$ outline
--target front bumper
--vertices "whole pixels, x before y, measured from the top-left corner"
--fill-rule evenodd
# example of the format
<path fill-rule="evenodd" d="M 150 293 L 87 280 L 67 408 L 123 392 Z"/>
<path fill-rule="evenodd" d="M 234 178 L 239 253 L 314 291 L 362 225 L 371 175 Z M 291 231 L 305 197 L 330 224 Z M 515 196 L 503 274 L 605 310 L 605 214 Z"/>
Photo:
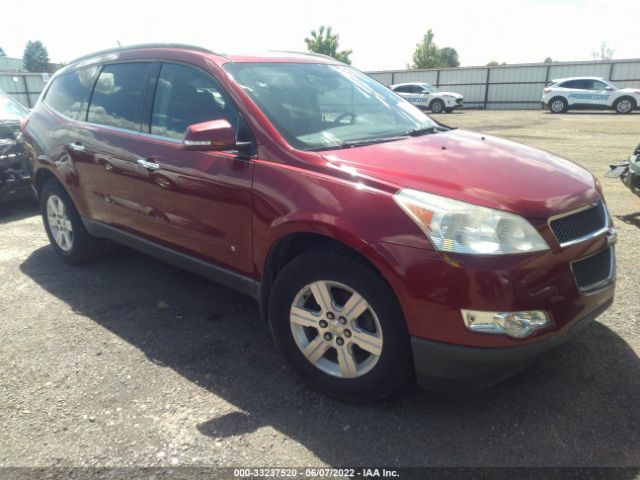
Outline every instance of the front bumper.
<path fill-rule="evenodd" d="M 430 390 L 465 393 L 485 388 L 500 382 L 518 373 L 535 361 L 544 353 L 568 341 L 584 329 L 611 305 L 614 300 L 610 299 L 596 309 L 552 336 L 535 342 L 517 346 L 500 348 L 489 348 L 469 347 L 436 342 L 416 337 L 411 337 L 411 343 L 417 382 L 420 387 Z"/>
<path fill-rule="evenodd" d="M 0 157 L 0 203 L 19 198 L 31 197 L 34 193 L 32 188 L 31 177 L 22 154 L 7 154 Z"/>
<path fill-rule="evenodd" d="M 448 110 L 453 110 L 463 108 L 463 98 L 445 98 L 445 108 Z"/>
<path fill-rule="evenodd" d="M 629 161 L 618 165 L 610 165 L 611 169 L 606 176 L 613 178 L 620 178 L 623 183 L 631 192 L 640 197 L 640 154 L 635 154 L 630 156 Z"/>
<path fill-rule="evenodd" d="M 31 175 L 27 164 L 25 152 L 23 146 L 20 142 L 13 142 L 2 139 L 0 142 L 0 203 L 18 198 L 28 197 L 33 195 L 33 190 L 31 186 Z"/>

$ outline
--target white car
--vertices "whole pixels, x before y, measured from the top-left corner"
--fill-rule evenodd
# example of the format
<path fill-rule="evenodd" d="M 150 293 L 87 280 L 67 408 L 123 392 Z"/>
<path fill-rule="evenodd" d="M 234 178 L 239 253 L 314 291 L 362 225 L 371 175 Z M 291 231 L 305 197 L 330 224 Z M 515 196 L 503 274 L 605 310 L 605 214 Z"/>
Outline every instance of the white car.
<path fill-rule="evenodd" d="M 570 109 L 612 109 L 621 114 L 629 113 L 636 109 L 640 103 L 640 89 L 628 88 L 619 88 L 608 81 L 598 77 L 573 77 L 554 80 L 552 84 L 544 89 L 542 99 L 542 108 L 547 108 L 553 113 L 563 113 Z"/>
<path fill-rule="evenodd" d="M 449 92 L 442 92 L 437 88 L 427 83 L 404 83 L 392 85 L 389 88 L 400 95 L 415 106 L 423 110 L 428 109 L 435 113 L 441 113 L 443 112 L 450 113 L 455 109 L 463 107 L 463 96 L 457 93 Z"/>

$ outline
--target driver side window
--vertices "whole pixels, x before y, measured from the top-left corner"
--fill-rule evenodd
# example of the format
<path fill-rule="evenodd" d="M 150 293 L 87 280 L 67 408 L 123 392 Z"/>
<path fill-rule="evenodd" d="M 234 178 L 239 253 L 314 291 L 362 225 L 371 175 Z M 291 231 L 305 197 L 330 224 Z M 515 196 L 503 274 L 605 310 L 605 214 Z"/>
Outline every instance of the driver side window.
<path fill-rule="evenodd" d="M 162 66 L 157 83 L 153 106 L 150 134 L 181 140 L 188 126 L 212 120 L 225 119 L 236 128 L 238 124 L 238 113 L 224 92 L 213 78 L 204 72 L 192 67 L 182 65 L 165 63 Z"/>

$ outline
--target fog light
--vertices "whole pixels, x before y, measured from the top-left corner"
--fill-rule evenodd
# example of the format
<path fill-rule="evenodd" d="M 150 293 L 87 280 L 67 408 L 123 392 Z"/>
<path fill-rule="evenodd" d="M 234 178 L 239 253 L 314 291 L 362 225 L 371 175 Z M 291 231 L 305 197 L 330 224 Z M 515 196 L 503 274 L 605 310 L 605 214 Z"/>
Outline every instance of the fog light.
<path fill-rule="evenodd" d="M 550 325 L 551 321 L 549 315 L 543 311 L 500 312 L 474 311 L 470 310 L 461 310 L 464 323 L 468 330 L 481 333 L 496 334 L 504 334 L 514 338 L 523 338 L 528 336 L 538 330 Z"/>

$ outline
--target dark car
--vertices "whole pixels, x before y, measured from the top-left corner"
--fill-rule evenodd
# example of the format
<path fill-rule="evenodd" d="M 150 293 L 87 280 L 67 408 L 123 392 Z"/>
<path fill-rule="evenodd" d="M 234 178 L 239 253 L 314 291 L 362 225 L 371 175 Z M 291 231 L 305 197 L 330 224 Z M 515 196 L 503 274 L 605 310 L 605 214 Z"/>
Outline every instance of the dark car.
<path fill-rule="evenodd" d="M 216 280 L 256 298 L 287 361 L 315 388 L 344 400 L 364 401 L 390 395 L 413 373 L 424 388 L 476 388 L 504 379 L 583 329 L 612 303 L 615 279 L 615 234 L 599 184 L 588 171 L 549 153 L 493 137 L 443 127 L 372 78 L 329 57 L 306 54 L 221 55 L 196 47 L 158 45 L 100 52 L 69 63 L 55 75 L 23 126 L 46 231 L 57 255 L 74 265 L 96 257 L 105 239 L 119 242 Z"/>
<path fill-rule="evenodd" d="M 621 164 L 611 165 L 611 169 L 607 174 L 608 177 L 618 178 L 619 177 L 625 185 L 629 188 L 631 192 L 640 197 L 640 144 L 638 144 L 631 155 L 629 157 L 628 161 Z"/>
<path fill-rule="evenodd" d="M 24 145 L 20 140 L 20 123 L 30 112 L 6 94 L 0 90 L 0 203 L 14 199 L 34 195 L 31 183 L 31 175 L 27 166 Z"/>

